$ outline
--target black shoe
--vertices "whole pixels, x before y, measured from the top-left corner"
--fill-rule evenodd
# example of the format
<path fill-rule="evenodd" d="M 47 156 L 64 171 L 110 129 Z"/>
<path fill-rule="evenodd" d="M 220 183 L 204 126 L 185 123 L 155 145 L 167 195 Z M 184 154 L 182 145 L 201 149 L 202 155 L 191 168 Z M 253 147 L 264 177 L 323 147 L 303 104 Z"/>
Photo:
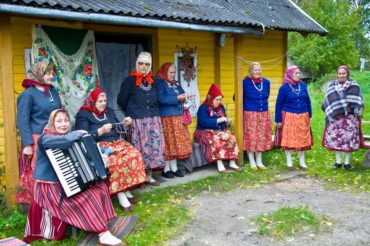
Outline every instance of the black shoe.
<path fill-rule="evenodd" d="M 166 178 L 170 179 L 174 178 L 174 176 L 173 172 L 169 171 L 166 172 L 162 171 L 161 176 L 165 177 Z"/>
<path fill-rule="evenodd" d="M 343 167 L 342 166 L 342 164 L 335 163 L 337 164 L 333 165 L 333 168 L 336 169 Z"/>
<path fill-rule="evenodd" d="M 175 176 L 180 177 L 184 177 L 184 175 L 182 171 L 178 169 L 176 172 L 171 171 L 173 172 L 171 173 Z"/>
<path fill-rule="evenodd" d="M 353 167 L 349 164 L 344 164 L 344 166 L 345 170 L 350 171 L 354 170 L 353 169 Z"/>

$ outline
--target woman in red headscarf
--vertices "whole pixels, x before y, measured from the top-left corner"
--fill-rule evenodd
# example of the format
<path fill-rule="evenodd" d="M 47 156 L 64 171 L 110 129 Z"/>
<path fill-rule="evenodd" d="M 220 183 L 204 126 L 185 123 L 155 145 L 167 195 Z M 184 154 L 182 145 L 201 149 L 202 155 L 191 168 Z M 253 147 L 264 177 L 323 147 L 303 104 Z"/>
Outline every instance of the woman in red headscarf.
<path fill-rule="evenodd" d="M 137 199 L 131 194 L 129 190 L 146 181 L 143 158 L 139 151 L 132 146 L 128 142 L 121 138 L 120 134 L 127 132 L 126 128 L 130 125 L 132 121 L 130 117 L 125 117 L 122 123 L 118 120 L 113 110 L 107 106 L 107 98 L 106 93 L 99 88 L 92 91 L 76 116 L 75 126 L 76 130 L 85 130 L 94 136 L 103 153 L 107 155 L 108 168 L 111 174 L 109 181 L 109 190 L 111 195 L 117 194 L 120 205 L 124 211 L 128 211 L 132 210 L 131 203 L 137 203 Z"/>
<path fill-rule="evenodd" d="M 312 112 L 311 103 L 306 84 L 300 80 L 300 69 L 296 66 L 292 66 L 286 69 L 284 77 L 284 83 L 280 88 L 278 94 L 275 111 L 275 120 L 277 128 L 282 128 L 281 148 L 285 151 L 287 159 L 287 165 L 289 169 L 293 169 L 292 156 L 292 152 L 293 150 L 298 152 L 300 168 L 304 169 L 308 168 L 305 161 L 304 151 L 309 150 L 313 144 L 313 140 L 310 128 Z"/>
<path fill-rule="evenodd" d="M 33 196 L 33 173 L 35 166 L 37 147 L 37 140 L 48 121 L 49 116 L 52 111 L 61 107 L 61 103 L 59 95 L 56 89 L 52 87 L 54 72 L 55 74 L 55 65 L 47 62 L 39 62 L 34 64 L 30 70 L 28 71 L 26 79 L 23 80 L 22 85 L 25 89 L 19 96 L 17 100 L 17 125 L 18 131 L 21 137 L 20 159 L 19 166 L 20 177 L 19 188 L 16 194 L 16 199 L 17 203 L 26 204 L 30 204 Z"/>
<path fill-rule="evenodd" d="M 234 170 L 241 171 L 240 167 L 236 165 L 235 161 L 237 160 L 239 152 L 235 135 L 231 131 L 227 129 L 231 122 L 231 118 L 227 118 L 225 108 L 221 103 L 223 95 L 219 87 L 214 82 L 210 88 L 205 101 L 199 108 L 197 114 L 197 127 L 194 136 L 194 141 L 199 142 L 203 150 L 206 154 L 206 158 L 209 163 L 217 162 L 218 171 L 223 174 L 228 173 L 223 164 L 223 160 L 229 161 L 229 167 Z"/>
<path fill-rule="evenodd" d="M 358 83 L 350 78 L 350 69 L 346 66 L 340 66 L 337 70 L 337 80 L 331 83 L 328 88 L 322 108 L 325 114 L 326 125 L 323 140 L 323 145 L 329 150 L 336 151 L 336 162 L 333 167 L 336 169 L 342 167 L 341 154 L 343 151 L 345 156 L 344 168 L 349 171 L 354 168 L 350 165 L 350 154 L 360 148 L 363 144 L 363 138 L 360 125 L 362 113 L 364 108 L 363 99 L 360 92 L 360 88 Z"/>
<path fill-rule="evenodd" d="M 184 105 L 186 102 L 186 95 L 180 84 L 175 80 L 176 72 L 176 68 L 174 64 L 169 62 L 162 65 L 158 72 L 156 81 L 157 85 L 159 109 L 162 123 L 166 147 L 165 154 L 166 152 L 166 164 L 162 176 L 167 178 L 182 177 L 184 176 L 177 166 L 177 160 L 185 159 L 189 158 L 192 150 L 190 140 L 190 134 L 186 125 L 182 124 L 182 117 L 184 109 Z"/>

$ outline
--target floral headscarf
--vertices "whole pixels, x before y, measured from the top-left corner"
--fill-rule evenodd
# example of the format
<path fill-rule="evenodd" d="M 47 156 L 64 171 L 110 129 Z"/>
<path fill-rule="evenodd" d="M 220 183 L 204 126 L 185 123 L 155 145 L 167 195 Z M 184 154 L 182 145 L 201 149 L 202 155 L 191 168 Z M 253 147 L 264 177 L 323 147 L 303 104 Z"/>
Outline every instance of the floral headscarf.
<path fill-rule="evenodd" d="M 57 134 L 54 123 L 56 117 L 58 113 L 62 113 L 66 114 L 69 119 L 69 117 L 68 112 L 64 109 L 57 109 L 52 111 L 49 117 L 48 123 L 45 127 L 44 129 L 44 133 L 46 133 L 54 135 L 60 135 L 58 132 Z"/>
<path fill-rule="evenodd" d="M 101 112 L 98 111 L 95 105 L 99 95 L 104 94 L 106 93 L 100 88 L 96 88 L 98 89 L 94 89 L 86 99 L 83 106 L 79 109 L 81 110 L 85 110 L 90 112 L 96 115 L 97 116 L 99 116 L 107 112 L 107 110 L 106 108 Z"/>
<path fill-rule="evenodd" d="M 156 77 L 158 77 L 166 81 L 167 82 L 173 83 L 177 82 L 175 80 L 171 81 L 169 80 L 168 75 L 168 71 L 173 65 L 174 67 L 174 64 L 170 62 L 167 62 L 163 64 L 159 69 L 156 75 Z"/>
<path fill-rule="evenodd" d="M 294 65 L 289 67 L 288 67 L 285 72 L 284 77 L 284 83 L 292 84 L 296 84 L 300 82 L 302 81 L 300 80 L 296 81 L 293 79 L 293 75 L 295 71 L 295 70 L 299 69 L 299 67 Z"/>
<path fill-rule="evenodd" d="M 31 86 L 39 86 L 43 87 L 44 91 L 45 94 L 48 95 L 49 87 L 52 85 L 48 85 L 44 84 L 43 77 L 47 71 L 53 70 L 55 73 L 55 65 L 44 61 L 40 62 L 38 62 L 32 65 L 31 69 L 27 72 L 26 79 L 23 80 L 22 85 L 25 89 Z"/>

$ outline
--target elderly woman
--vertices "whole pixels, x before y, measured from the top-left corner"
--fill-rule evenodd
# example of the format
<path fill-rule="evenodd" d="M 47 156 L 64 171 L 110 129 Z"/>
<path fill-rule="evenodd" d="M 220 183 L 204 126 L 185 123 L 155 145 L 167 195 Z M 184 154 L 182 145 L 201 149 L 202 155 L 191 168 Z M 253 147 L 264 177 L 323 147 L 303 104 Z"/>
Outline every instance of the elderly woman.
<path fill-rule="evenodd" d="M 157 95 L 157 88 L 156 84 L 153 80 L 151 70 L 152 61 L 151 54 L 147 52 L 141 52 L 138 57 L 136 63 L 136 70 L 131 73 L 123 82 L 117 99 L 117 102 L 125 113 L 125 115 L 130 117 L 133 119 L 132 126 L 132 145 L 143 154 L 145 167 L 148 177 L 149 185 L 157 186 L 161 184 L 153 178 L 151 174 L 152 169 L 162 169 L 165 165 L 165 144 L 162 126 L 159 114 Z"/>
<path fill-rule="evenodd" d="M 313 140 L 310 128 L 312 112 L 310 98 L 307 89 L 307 85 L 300 80 L 300 69 L 296 66 L 288 67 L 285 72 L 283 85 L 279 89 L 276 103 L 275 114 L 276 128 L 282 128 L 281 148 L 286 151 L 287 165 L 289 169 L 293 168 L 292 155 L 292 150 L 298 151 L 299 163 L 300 168 L 304 169 L 308 168 L 305 161 L 304 151 L 311 149 L 313 144 Z"/>
<path fill-rule="evenodd" d="M 349 171 L 354 168 L 350 165 L 350 157 L 351 153 L 359 149 L 363 143 L 363 138 L 360 125 L 360 120 L 364 107 L 363 99 L 360 92 L 360 88 L 358 83 L 350 78 L 350 69 L 346 66 L 340 66 L 337 70 L 337 80 L 331 83 L 328 87 L 322 109 L 324 111 L 326 124 L 323 140 L 323 145 L 329 150 L 336 151 L 336 162 L 334 166 L 335 169 L 342 167 L 341 154 L 343 151 L 345 156 L 344 164 L 344 168 Z"/>
<path fill-rule="evenodd" d="M 112 203 L 109 197 L 107 186 L 102 182 L 98 183 L 84 191 L 69 198 L 65 196 L 61 185 L 45 151 L 47 149 L 68 149 L 75 141 L 80 139 L 87 131 L 77 131 L 69 132 L 69 117 L 66 111 L 58 108 L 51 113 L 48 124 L 38 142 L 39 145 L 34 175 L 35 183 L 33 195 L 34 199 L 29 210 L 24 238 L 26 242 L 30 242 L 41 239 L 58 240 L 62 239 L 68 224 L 81 229 L 99 234 L 99 245 L 126 245 L 121 240 L 112 235 L 108 228 L 108 221 L 116 217 Z"/>
<path fill-rule="evenodd" d="M 270 82 L 267 78 L 262 78 L 261 74 L 262 70 L 260 63 L 256 62 L 252 62 L 248 70 L 248 76 L 243 81 L 243 98 L 244 140 L 243 146 L 245 151 L 247 151 L 251 168 L 255 170 L 259 169 L 264 170 L 267 168 L 263 165 L 262 158 L 262 152 L 268 151 L 272 148 L 271 129 L 271 121 L 268 109 L 268 101 L 270 93 Z"/>
<path fill-rule="evenodd" d="M 231 131 L 226 128 L 231 124 L 231 119 L 226 117 L 226 112 L 224 107 L 221 103 L 223 95 L 219 87 L 214 82 L 211 86 L 204 102 L 199 108 L 197 114 L 197 127 L 194 136 L 194 141 L 199 142 L 203 151 L 206 153 L 206 158 L 209 163 L 217 162 L 218 172 L 225 175 L 227 172 L 223 163 L 223 159 L 229 161 L 229 168 L 238 171 L 243 170 L 234 162 L 238 159 L 239 149 L 237 144 L 235 135 Z"/>
<path fill-rule="evenodd" d="M 180 84 L 175 80 L 176 72 L 176 68 L 174 64 L 170 63 L 164 63 L 159 70 L 157 74 L 158 101 L 161 119 L 163 127 L 166 149 L 166 164 L 162 176 L 167 178 L 182 177 L 184 176 L 177 166 L 177 160 L 185 159 L 189 158 L 192 150 L 190 140 L 190 134 L 187 126 L 182 124 L 182 119 L 184 104 L 186 101 L 186 95 Z"/>
<path fill-rule="evenodd" d="M 118 120 L 113 110 L 107 106 L 107 94 L 99 88 L 92 91 L 76 116 L 75 126 L 76 130 L 85 130 L 94 136 L 100 147 L 104 150 L 103 153 L 108 155 L 107 159 L 109 172 L 111 173 L 109 180 L 109 190 L 111 195 L 117 194 L 118 199 L 122 209 L 126 211 L 132 210 L 131 203 L 137 203 L 137 199 L 131 194 L 129 190 L 138 185 L 146 181 L 143 159 L 139 151 L 134 148 L 130 144 L 120 137 L 118 129 L 124 130 L 132 121 L 130 117 L 125 117 L 122 123 Z"/>
<path fill-rule="evenodd" d="M 21 93 L 17 100 L 17 127 L 21 137 L 20 160 L 19 166 L 20 178 L 19 189 L 16 194 L 16 199 L 17 203 L 30 204 L 33 196 L 32 192 L 33 190 L 33 173 L 35 166 L 37 147 L 37 140 L 47 123 L 50 114 L 53 110 L 61 107 L 61 102 L 57 90 L 52 86 L 53 78 L 55 71 L 55 65 L 47 62 L 39 62 L 34 64 L 23 81 L 22 86 L 27 89 Z"/>

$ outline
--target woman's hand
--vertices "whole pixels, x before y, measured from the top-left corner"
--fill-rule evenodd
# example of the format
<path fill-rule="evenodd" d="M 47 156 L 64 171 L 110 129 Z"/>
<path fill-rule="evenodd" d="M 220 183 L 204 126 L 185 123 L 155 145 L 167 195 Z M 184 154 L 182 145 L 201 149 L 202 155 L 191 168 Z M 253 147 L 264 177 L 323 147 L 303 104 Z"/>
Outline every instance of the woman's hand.
<path fill-rule="evenodd" d="M 104 124 L 103 126 L 98 129 L 98 135 L 100 136 L 107 133 L 111 132 L 112 128 L 112 124 L 108 123 L 109 124 Z"/>
<path fill-rule="evenodd" d="M 219 124 L 225 122 L 227 122 L 229 120 L 225 117 L 221 117 L 217 119 L 217 123 Z"/>
<path fill-rule="evenodd" d="M 27 157 L 25 158 L 31 159 L 33 154 L 33 145 L 28 145 L 24 147 L 23 152 L 23 154 Z"/>
<path fill-rule="evenodd" d="M 281 128 L 282 127 L 282 123 L 280 122 L 278 123 L 276 123 L 276 128 Z"/>
<path fill-rule="evenodd" d="M 177 96 L 177 100 L 181 102 L 185 102 L 186 100 L 186 94 L 182 94 Z"/>
<path fill-rule="evenodd" d="M 125 117 L 123 120 L 124 125 L 127 126 L 128 126 L 132 124 L 132 120 L 131 117 Z"/>

